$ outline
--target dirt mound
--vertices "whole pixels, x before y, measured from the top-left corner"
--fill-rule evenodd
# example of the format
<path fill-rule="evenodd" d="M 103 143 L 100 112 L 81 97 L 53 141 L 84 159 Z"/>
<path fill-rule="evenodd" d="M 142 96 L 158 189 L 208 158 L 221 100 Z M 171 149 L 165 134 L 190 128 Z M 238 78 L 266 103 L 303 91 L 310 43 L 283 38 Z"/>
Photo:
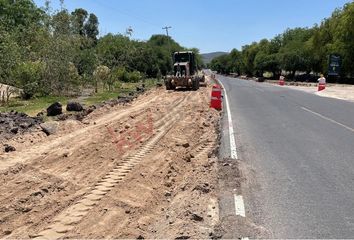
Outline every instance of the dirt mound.
<path fill-rule="evenodd" d="M 42 118 L 38 117 L 31 117 L 27 115 L 24 113 L 20 113 L 13 111 L 6 113 L 0 113 L 0 139 L 8 140 L 14 137 L 14 136 L 22 134 L 29 131 L 43 122 Z"/>
<path fill-rule="evenodd" d="M 170 92 L 160 89 L 141 94 L 136 100 L 132 95 L 110 103 L 114 104 L 118 101 L 133 103 L 112 105 L 107 102 L 87 116 L 83 122 L 68 120 L 60 123 L 56 134 L 43 137 L 42 141 L 25 148 L 17 148 L 16 152 L 0 155 L 0 186 L 2 192 L 0 199 L 0 238 L 29 238 L 40 236 L 51 238 L 67 238 L 71 239 L 98 238 L 132 239 L 137 238 L 167 238 L 176 239 L 199 238 L 215 238 L 219 236 L 215 229 L 218 225 L 217 180 L 217 159 L 213 153 L 217 146 L 217 132 L 219 120 L 219 112 L 209 108 L 210 87 L 194 92 L 182 91 Z"/>

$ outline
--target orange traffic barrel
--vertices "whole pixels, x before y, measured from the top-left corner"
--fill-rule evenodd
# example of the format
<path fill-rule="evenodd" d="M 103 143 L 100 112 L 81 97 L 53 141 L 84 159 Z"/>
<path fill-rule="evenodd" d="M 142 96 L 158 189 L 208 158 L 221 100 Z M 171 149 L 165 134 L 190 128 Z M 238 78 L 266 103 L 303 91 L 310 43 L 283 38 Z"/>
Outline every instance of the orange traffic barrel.
<path fill-rule="evenodd" d="M 221 86 L 216 84 L 212 86 L 212 91 L 211 96 L 214 97 L 221 98 L 222 94 L 221 91 L 222 93 Z"/>
<path fill-rule="evenodd" d="M 222 110 L 222 99 L 220 98 L 215 97 L 211 97 L 210 107 L 218 110 Z"/>
<path fill-rule="evenodd" d="M 321 91 L 325 89 L 326 88 L 326 84 L 324 83 L 319 83 L 318 87 L 318 91 Z"/>

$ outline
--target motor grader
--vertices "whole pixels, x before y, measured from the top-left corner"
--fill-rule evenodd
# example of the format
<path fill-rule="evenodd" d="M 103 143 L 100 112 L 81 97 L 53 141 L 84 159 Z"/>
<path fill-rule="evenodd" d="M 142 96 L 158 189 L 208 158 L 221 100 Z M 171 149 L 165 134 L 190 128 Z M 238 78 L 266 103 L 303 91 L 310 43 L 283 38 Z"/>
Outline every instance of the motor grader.
<path fill-rule="evenodd" d="M 175 52 L 173 55 L 173 75 L 168 75 L 165 79 L 165 85 L 167 90 L 174 90 L 178 87 L 181 87 L 194 90 L 198 90 L 201 82 L 205 81 L 204 75 L 198 75 L 198 73 L 195 58 L 195 54 L 191 51 L 185 51 L 183 52 Z"/>

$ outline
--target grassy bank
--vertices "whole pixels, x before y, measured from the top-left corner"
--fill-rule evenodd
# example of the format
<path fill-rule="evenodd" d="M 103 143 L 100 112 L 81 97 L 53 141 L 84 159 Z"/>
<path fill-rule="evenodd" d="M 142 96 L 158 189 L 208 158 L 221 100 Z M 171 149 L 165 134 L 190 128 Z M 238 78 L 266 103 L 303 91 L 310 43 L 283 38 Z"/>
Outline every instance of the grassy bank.
<path fill-rule="evenodd" d="M 23 112 L 31 116 L 34 116 L 38 113 L 46 108 L 53 103 L 58 101 L 64 105 L 66 105 L 68 101 L 78 99 L 60 96 L 47 96 L 45 97 L 39 97 L 28 100 L 24 100 L 17 98 L 11 99 L 9 103 L 5 106 L 0 106 L 0 112 L 8 112 L 12 110 L 19 112 Z M 112 99 L 116 98 L 120 95 L 128 94 L 135 91 L 137 86 L 141 86 L 141 83 L 122 83 L 120 88 L 112 91 L 100 91 L 97 93 L 87 97 L 83 97 L 82 100 L 79 100 L 82 104 L 91 105 Z M 146 90 L 156 86 L 157 80 L 155 79 L 145 79 L 145 84 Z"/>

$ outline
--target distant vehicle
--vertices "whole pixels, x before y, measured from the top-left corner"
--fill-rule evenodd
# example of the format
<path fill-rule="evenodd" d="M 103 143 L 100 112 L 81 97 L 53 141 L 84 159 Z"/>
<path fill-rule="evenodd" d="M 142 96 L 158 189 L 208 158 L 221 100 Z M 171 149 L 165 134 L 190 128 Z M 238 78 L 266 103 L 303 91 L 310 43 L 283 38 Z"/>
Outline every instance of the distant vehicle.
<path fill-rule="evenodd" d="M 167 90 L 173 90 L 178 87 L 182 87 L 189 88 L 193 90 L 198 90 L 201 82 L 205 81 L 204 75 L 198 75 L 198 73 L 195 58 L 195 54 L 191 51 L 187 51 L 183 52 L 175 52 L 173 56 L 173 75 L 167 76 L 165 80 L 165 85 Z"/>

